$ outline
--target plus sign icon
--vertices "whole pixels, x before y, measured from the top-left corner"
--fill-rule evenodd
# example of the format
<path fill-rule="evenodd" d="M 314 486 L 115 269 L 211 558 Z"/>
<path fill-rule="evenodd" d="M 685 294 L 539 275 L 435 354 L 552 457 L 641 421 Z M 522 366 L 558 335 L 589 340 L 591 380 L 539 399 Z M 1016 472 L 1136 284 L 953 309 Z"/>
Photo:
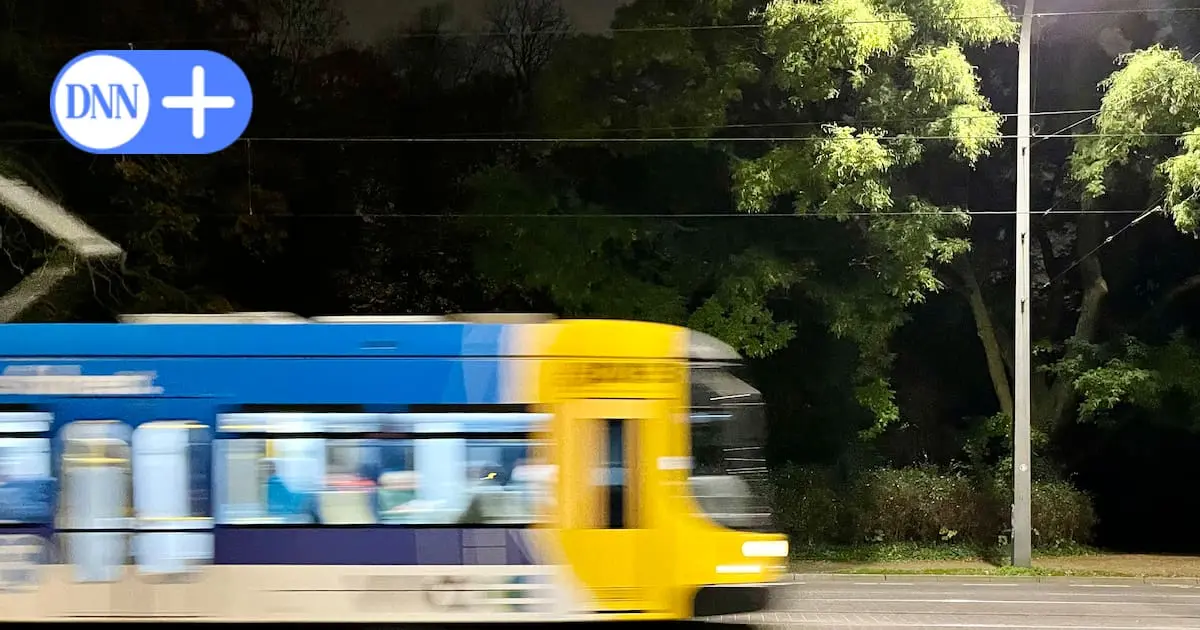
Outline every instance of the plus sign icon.
<path fill-rule="evenodd" d="M 206 154 L 218 152 L 235 142 L 247 128 L 253 107 L 252 91 L 246 76 L 234 61 L 218 53 L 198 50 L 113 50 L 84 53 L 67 63 L 59 73 L 51 89 L 50 108 L 55 125 L 66 140 L 79 149 L 93 154 Z"/>

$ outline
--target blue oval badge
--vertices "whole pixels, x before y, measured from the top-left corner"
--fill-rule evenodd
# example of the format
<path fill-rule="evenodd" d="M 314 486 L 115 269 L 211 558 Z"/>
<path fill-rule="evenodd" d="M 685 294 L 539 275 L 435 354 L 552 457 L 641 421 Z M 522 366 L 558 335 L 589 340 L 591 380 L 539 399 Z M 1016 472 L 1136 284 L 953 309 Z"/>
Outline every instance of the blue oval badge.
<path fill-rule="evenodd" d="M 112 50 L 87 52 L 68 62 L 59 73 L 52 87 L 50 102 L 52 117 L 61 135 L 75 147 L 93 154 L 208 154 L 217 152 L 233 144 L 244 132 L 250 120 L 253 106 L 252 90 L 244 73 L 234 61 L 216 52 L 199 50 Z"/>

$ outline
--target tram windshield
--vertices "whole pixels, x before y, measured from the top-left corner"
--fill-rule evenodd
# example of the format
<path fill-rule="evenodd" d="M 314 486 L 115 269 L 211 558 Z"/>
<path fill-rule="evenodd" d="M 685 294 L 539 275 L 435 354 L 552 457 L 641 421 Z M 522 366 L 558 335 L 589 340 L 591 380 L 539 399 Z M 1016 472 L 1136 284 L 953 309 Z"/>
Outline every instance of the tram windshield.
<path fill-rule="evenodd" d="M 735 374 L 739 368 L 730 364 L 693 364 L 691 371 L 691 409 L 692 471 L 689 481 L 692 494 L 706 516 L 720 525 L 738 530 L 763 531 L 772 529 L 772 520 L 765 492 L 767 470 L 764 449 L 766 438 L 765 417 L 760 393 Z"/>

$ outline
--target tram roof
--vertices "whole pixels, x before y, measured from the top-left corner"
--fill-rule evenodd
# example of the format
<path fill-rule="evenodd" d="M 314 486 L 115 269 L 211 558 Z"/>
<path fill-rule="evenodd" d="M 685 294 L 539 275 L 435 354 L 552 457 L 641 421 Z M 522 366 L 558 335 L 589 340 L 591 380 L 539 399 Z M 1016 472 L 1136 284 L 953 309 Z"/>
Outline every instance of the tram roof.
<path fill-rule="evenodd" d="M 0 357 L 127 357 L 142 356 L 203 357 L 265 356 L 288 357 L 371 356 L 443 357 L 448 356 L 502 356 L 502 340 L 507 324 L 446 323 L 422 324 L 364 324 L 355 326 L 315 323 L 301 325 L 229 324 L 10 324 L 0 326 Z"/>
<path fill-rule="evenodd" d="M 146 357 L 498 357 L 523 354 L 517 345 L 519 327 L 554 319 L 548 316 L 523 314 L 493 314 L 444 316 L 352 317 L 305 318 L 287 313 L 235 313 L 218 315 L 148 315 L 124 317 L 122 323 L 21 323 L 0 325 L 0 357 L 17 358 Z"/>

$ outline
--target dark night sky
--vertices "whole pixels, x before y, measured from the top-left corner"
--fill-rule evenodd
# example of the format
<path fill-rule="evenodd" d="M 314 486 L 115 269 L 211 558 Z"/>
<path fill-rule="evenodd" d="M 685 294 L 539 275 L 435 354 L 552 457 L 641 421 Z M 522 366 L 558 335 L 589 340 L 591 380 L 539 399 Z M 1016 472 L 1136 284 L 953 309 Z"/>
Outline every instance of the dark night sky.
<path fill-rule="evenodd" d="M 422 7 L 434 5 L 441 1 L 449 2 L 455 9 L 455 15 L 467 20 L 476 19 L 481 13 L 486 0 L 341 0 L 349 25 L 347 35 L 350 39 L 369 42 L 409 19 Z M 609 26 L 615 8 L 623 0 L 562 0 L 575 28 L 584 31 L 599 30 Z"/>

